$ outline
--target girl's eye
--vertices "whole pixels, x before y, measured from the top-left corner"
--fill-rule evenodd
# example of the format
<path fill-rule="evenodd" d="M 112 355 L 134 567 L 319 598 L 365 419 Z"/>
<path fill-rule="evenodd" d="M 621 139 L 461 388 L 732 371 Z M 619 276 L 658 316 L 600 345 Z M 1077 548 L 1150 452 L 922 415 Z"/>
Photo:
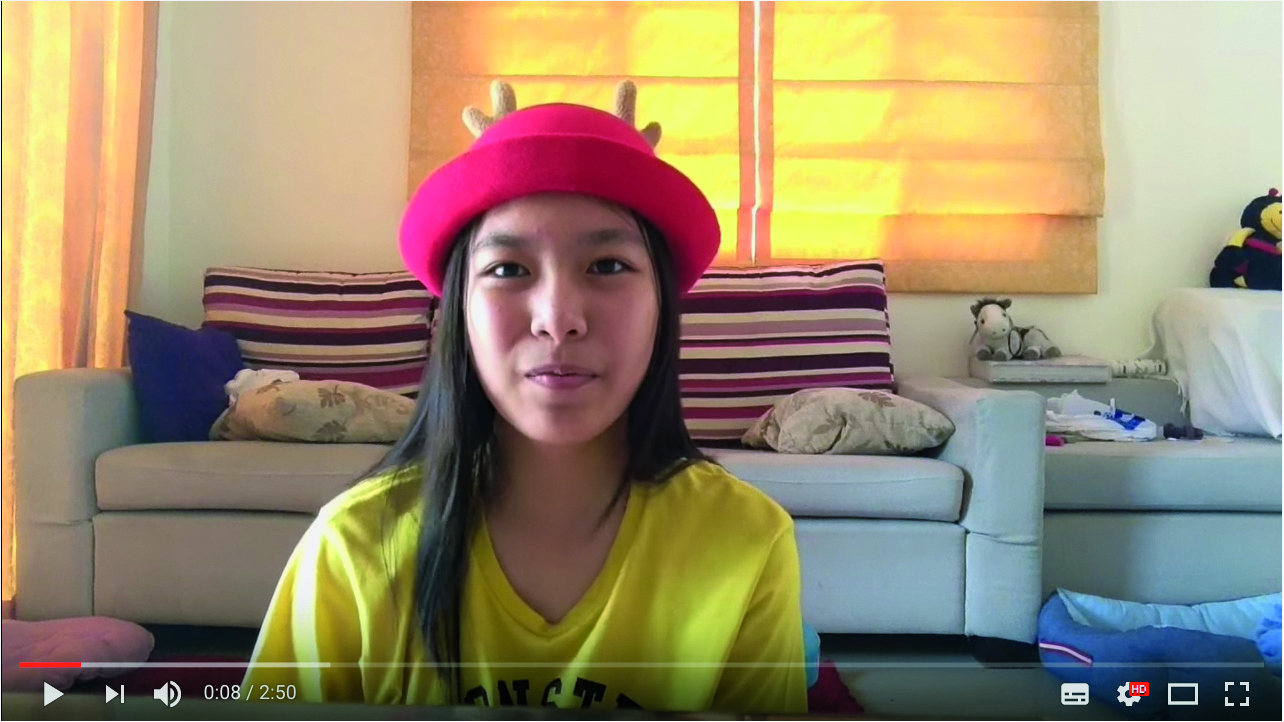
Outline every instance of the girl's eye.
<path fill-rule="evenodd" d="M 512 278 L 526 275 L 527 271 L 521 265 L 511 262 L 497 263 L 487 271 L 487 274 L 499 278 Z"/>
<path fill-rule="evenodd" d="M 632 269 L 628 264 L 618 259 L 601 259 L 593 263 L 589 268 L 595 273 L 607 275 L 612 275 L 624 272 Z"/>

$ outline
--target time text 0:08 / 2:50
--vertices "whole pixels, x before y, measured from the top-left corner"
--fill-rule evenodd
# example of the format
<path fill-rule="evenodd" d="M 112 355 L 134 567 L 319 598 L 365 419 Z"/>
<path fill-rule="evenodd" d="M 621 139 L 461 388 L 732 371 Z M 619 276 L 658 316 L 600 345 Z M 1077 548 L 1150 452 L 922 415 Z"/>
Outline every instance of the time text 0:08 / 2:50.
<path fill-rule="evenodd" d="M 294 700 L 296 696 L 296 687 L 290 683 L 280 685 L 206 685 L 204 689 L 206 700 L 262 700 L 266 701 L 285 700 Z"/>

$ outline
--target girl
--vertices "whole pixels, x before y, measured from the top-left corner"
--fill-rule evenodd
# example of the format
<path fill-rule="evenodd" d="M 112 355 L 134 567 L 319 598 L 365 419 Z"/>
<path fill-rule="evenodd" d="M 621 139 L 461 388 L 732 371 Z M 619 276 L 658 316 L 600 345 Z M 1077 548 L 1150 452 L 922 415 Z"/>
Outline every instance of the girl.
<path fill-rule="evenodd" d="M 399 242 L 408 267 L 440 301 L 433 348 L 414 421 L 370 477 L 325 505 L 291 557 L 268 610 L 245 682 L 248 698 L 292 684 L 299 700 L 406 704 L 533 705 L 800 714 L 807 711 L 798 564 L 792 520 L 775 502 L 710 461 L 693 445 L 682 420 L 678 379 L 679 295 L 690 289 L 716 255 L 720 234 L 712 206 L 690 180 L 654 155 L 657 126 L 642 134 L 623 118 L 583 106 L 556 104 L 497 114 L 471 149 L 430 175 L 408 205 Z"/>

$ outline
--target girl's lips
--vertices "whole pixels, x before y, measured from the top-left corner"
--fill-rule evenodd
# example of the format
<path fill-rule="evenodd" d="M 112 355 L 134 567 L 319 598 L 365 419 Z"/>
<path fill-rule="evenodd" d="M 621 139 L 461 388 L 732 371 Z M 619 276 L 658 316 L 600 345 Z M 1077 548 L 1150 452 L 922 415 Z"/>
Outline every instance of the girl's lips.
<path fill-rule="evenodd" d="M 528 379 L 539 385 L 552 390 L 572 390 L 580 388 L 594 381 L 598 377 L 590 374 L 569 374 L 536 373 L 527 375 Z"/>

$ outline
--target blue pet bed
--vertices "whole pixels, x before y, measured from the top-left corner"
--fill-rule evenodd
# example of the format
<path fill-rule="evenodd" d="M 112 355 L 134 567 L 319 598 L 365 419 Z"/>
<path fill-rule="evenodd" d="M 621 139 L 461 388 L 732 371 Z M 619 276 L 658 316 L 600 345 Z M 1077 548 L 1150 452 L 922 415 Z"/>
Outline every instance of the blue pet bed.
<path fill-rule="evenodd" d="M 1234 684 L 1230 697 L 1242 698 L 1240 683 L 1248 682 L 1255 714 L 1269 707 L 1279 710 L 1280 691 L 1278 659 L 1280 594 L 1224 602 L 1195 605 L 1166 605 L 1126 602 L 1059 589 L 1047 600 L 1039 616 L 1039 647 L 1041 660 L 1050 673 L 1065 682 L 1087 683 L 1092 696 L 1135 718 L 1219 718 L 1226 713 L 1224 683 Z M 1199 684 L 1199 705 L 1169 706 L 1167 684 Z M 1131 682 L 1148 682 L 1150 693 L 1125 706 L 1119 688 Z M 1174 690 L 1174 699 L 1189 699 L 1191 689 Z M 1276 662 L 1270 662 L 1272 643 Z M 1259 650 L 1259 636 L 1265 643 Z"/>

